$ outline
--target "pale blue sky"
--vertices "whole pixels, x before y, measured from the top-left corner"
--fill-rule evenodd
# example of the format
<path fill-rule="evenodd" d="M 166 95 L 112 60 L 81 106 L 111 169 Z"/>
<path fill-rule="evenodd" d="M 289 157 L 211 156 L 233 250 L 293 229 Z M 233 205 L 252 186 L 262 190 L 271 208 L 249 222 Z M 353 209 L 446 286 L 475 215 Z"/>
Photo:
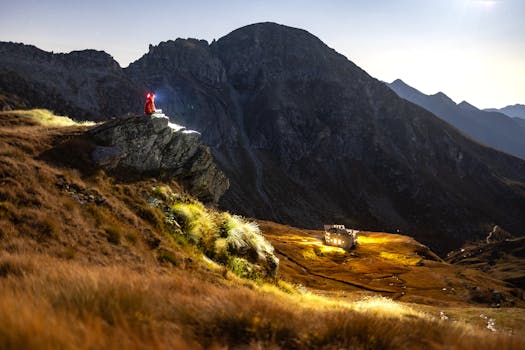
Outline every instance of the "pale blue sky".
<path fill-rule="evenodd" d="M 114 0 L 72 1 L 60 0 L 0 0 L 0 40 L 32 44 L 49 51 L 61 52 L 89 48 L 107 51 L 124 67 L 147 52 L 148 45 L 171 39 L 192 37 L 210 40 L 220 37 L 239 27 L 256 22 L 271 21 L 308 30 L 378 79 L 389 81 L 399 78 L 426 93 L 444 92 L 458 102 L 464 99 L 479 107 L 502 107 L 509 104 L 525 103 L 525 0 L 398 0 L 343 1 L 283 0 L 235 0 L 171 1 L 159 0 L 154 2 Z"/>

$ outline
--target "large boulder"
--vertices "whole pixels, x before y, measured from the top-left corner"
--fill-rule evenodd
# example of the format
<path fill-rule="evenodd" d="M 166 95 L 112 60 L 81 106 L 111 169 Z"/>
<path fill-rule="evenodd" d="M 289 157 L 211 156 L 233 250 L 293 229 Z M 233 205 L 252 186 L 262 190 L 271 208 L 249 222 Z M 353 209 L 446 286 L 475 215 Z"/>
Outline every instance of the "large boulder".
<path fill-rule="evenodd" d="M 96 146 L 92 153 L 92 158 L 95 163 L 108 169 L 122 168 L 135 170 L 141 173 L 149 173 L 168 172 L 183 183 L 187 187 L 188 191 L 203 201 L 217 203 L 220 198 L 229 187 L 229 182 L 223 172 L 216 167 L 209 149 L 201 143 L 200 133 L 169 122 L 168 118 L 160 113 L 151 117 L 141 116 L 134 116 L 111 120 L 89 131 L 95 142 Z"/>

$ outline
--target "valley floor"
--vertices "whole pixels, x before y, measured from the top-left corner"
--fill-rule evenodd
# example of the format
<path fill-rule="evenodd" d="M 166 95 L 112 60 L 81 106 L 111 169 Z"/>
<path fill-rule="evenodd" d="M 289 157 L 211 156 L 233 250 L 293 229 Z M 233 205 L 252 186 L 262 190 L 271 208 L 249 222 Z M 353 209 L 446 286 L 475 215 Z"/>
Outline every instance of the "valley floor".
<path fill-rule="evenodd" d="M 357 246 L 348 251 L 341 248 L 323 245 L 323 231 L 305 230 L 269 222 L 260 221 L 260 227 L 275 248 L 278 255 L 281 259 L 280 270 L 282 277 L 294 283 L 303 283 L 306 287 L 322 292 L 336 290 L 343 292 L 377 293 L 400 301 L 445 306 L 463 304 L 479 303 L 494 307 L 511 306 L 525 306 L 521 290 L 479 271 L 463 266 L 448 264 L 427 247 L 407 236 L 377 232 L 360 231 Z"/>

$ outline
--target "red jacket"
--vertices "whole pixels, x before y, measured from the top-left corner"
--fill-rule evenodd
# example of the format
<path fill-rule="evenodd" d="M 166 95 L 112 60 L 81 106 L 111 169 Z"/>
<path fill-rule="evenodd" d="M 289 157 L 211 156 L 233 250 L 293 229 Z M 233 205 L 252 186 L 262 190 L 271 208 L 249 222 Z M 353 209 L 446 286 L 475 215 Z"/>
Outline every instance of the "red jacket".
<path fill-rule="evenodd" d="M 145 104 L 144 110 L 146 115 L 150 115 L 155 112 L 156 108 L 154 102 L 154 97 L 152 96 L 148 97 L 147 96 L 147 100 Z"/>

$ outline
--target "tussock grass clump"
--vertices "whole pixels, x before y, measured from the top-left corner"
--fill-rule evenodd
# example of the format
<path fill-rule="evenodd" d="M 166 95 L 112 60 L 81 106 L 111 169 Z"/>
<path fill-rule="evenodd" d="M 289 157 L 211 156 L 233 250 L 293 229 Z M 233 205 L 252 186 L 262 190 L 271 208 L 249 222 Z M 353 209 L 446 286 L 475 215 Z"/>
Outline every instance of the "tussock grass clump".
<path fill-rule="evenodd" d="M 127 231 L 124 235 L 124 237 L 128 242 L 132 244 L 136 244 L 139 239 L 139 236 L 137 232 L 132 230 L 131 231 Z"/>
<path fill-rule="evenodd" d="M 170 199 L 174 202 L 165 213 L 168 222 L 172 214 L 181 224 L 182 232 L 190 242 L 197 245 L 209 257 L 215 261 L 229 268 L 235 273 L 242 277 L 254 279 L 269 277 L 274 277 L 278 268 L 279 260 L 275 255 L 273 246 L 265 239 L 256 223 L 248 221 L 242 217 L 224 212 L 219 212 L 209 209 L 200 202 L 193 200 L 183 200 L 172 195 L 165 187 L 153 189 L 153 195 L 159 200 L 165 201 Z"/>
<path fill-rule="evenodd" d="M 51 237 L 55 235 L 61 231 L 61 225 L 59 221 L 54 218 L 50 216 L 48 216 L 43 219 L 40 224 L 40 232 L 41 232 L 49 237 Z"/>
<path fill-rule="evenodd" d="M 172 209 L 181 221 L 183 231 L 193 243 L 199 245 L 207 256 L 231 269 L 235 273 L 241 277 L 255 279 L 267 277 L 274 277 L 278 267 L 279 260 L 274 254 L 273 246 L 263 237 L 256 223 L 247 221 L 239 216 L 229 214 L 225 212 L 221 213 L 208 209 L 200 202 L 195 201 L 188 203 L 180 202 L 173 204 Z"/>
<path fill-rule="evenodd" d="M 136 209 L 138 216 L 152 224 L 157 229 L 162 231 L 164 228 L 164 226 L 162 214 L 158 209 L 150 207 L 145 205 L 139 206 L 133 205 L 137 208 Z"/>
<path fill-rule="evenodd" d="M 201 244 L 205 247 L 209 247 L 210 241 L 214 240 L 218 235 L 219 230 L 212 214 L 206 209 L 202 203 L 198 202 L 191 203 L 176 203 L 171 207 L 178 217 L 182 219 L 183 227 L 184 231 L 188 236 L 191 241 L 197 244 Z"/>
<path fill-rule="evenodd" d="M 244 257 L 247 262 L 254 264 L 261 264 L 265 269 L 264 274 L 273 276 L 278 268 L 279 260 L 274 254 L 274 248 L 263 236 L 258 226 L 255 222 L 250 222 L 245 220 L 241 217 L 227 213 L 221 213 L 224 220 L 224 230 L 226 233 L 225 241 L 227 245 L 228 252 L 232 255 Z M 237 266 L 240 262 L 235 261 Z"/>
<path fill-rule="evenodd" d="M 252 264 L 246 259 L 234 256 L 229 259 L 228 263 L 228 267 L 237 275 L 244 278 L 257 279 L 260 277 L 256 270 L 254 264 Z"/>
<path fill-rule="evenodd" d="M 239 216 L 223 213 L 225 231 L 227 232 L 227 236 L 226 240 L 231 251 L 238 252 L 244 255 L 247 255 L 254 260 L 265 259 L 268 254 L 273 254 L 274 248 L 262 235 L 257 224 L 254 222 L 250 222 L 246 221 Z"/>

